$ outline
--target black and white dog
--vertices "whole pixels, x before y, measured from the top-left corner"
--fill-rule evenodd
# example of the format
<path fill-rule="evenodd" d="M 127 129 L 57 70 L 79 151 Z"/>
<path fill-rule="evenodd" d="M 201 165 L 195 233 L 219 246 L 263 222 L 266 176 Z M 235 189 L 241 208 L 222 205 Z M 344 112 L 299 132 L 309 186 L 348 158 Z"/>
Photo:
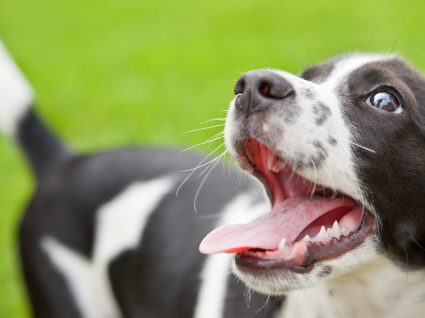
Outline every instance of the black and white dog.
<path fill-rule="evenodd" d="M 20 229 L 20 249 L 25 279 L 35 317 L 193 317 L 197 318 L 244 317 L 423 317 L 425 313 L 425 134 L 425 78 L 400 58 L 390 55 L 344 55 L 308 69 L 300 77 L 278 70 L 257 70 L 246 73 L 237 81 L 225 128 L 226 147 L 241 168 L 261 181 L 262 185 L 253 179 L 241 185 L 236 171 L 214 170 L 197 199 L 200 216 L 193 213 L 193 199 L 199 183 L 189 178 L 176 196 L 176 191 L 184 177 L 181 171 L 196 166 L 201 159 L 198 155 L 167 149 L 125 149 L 87 155 L 76 155 L 63 146 L 42 124 L 30 106 L 33 101 L 32 90 L 2 47 L 0 55 L 0 127 L 21 145 L 35 171 L 38 185 L 26 211 Z M 230 268 L 244 284 L 229 275 Z M 252 291 L 247 297 L 245 285 Z"/>

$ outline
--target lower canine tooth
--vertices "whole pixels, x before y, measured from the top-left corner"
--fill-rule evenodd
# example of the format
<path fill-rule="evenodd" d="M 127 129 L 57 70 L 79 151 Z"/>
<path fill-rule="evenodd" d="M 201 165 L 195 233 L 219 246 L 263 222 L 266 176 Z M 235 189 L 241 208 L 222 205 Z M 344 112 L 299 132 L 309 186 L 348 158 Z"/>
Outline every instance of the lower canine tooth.
<path fill-rule="evenodd" d="M 332 229 L 332 236 L 337 238 L 338 239 L 340 238 L 341 234 L 339 226 L 337 221 L 334 221 Z"/>
<path fill-rule="evenodd" d="M 317 234 L 317 239 L 319 240 L 323 240 L 329 237 L 328 236 L 328 235 L 324 226 L 322 226 L 318 235 Z"/>
<path fill-rule="evenodd" d="M 312 240 L 311 239 L 309 235 L 306 235 L 303 240 L 304 241 L 308 242 Z"/>
<path fill-rule="evenodd" d="M 286 239 L 284 237 L 280 242 L 278 248 L 280 250 L 284 250 L 285 248 L 286 243 Z"/>

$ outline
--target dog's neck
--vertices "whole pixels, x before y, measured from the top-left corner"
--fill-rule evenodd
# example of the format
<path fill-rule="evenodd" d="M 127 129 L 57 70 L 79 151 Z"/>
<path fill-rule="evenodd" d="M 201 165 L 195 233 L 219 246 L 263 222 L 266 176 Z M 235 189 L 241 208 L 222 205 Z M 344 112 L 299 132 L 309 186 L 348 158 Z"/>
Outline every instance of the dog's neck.
<path fill-rule="evenodd" d="M 276 318 L 293 318 L 297 317 L 310 318 L 326 317 L 331 318 L 383 317 L 387 318 L 406 317 L 423 317 L 425 310 L 425 271 L 404 271 L 382 257 L 372 264 L 363 267 L 355 272 L 310 288 L 290 292 L 287 297 L 287 301 L 282 312 L 278 314 Z"/>

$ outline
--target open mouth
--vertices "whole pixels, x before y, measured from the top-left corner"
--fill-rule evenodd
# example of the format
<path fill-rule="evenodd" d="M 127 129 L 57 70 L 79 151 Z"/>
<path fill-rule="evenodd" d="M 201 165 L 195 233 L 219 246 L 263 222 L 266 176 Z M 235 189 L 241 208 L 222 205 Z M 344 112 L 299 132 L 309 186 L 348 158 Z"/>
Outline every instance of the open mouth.
<path fill-rule="evenodd" d="M 244 155 L 248 160 L 254 171 L 254 175 L 263 183 L 266 188 L 272 203 L 272 210 L 261 217 L 247 224 L 225 225 L 214 230 L 205 237 L 200 246 L 200 251 L 205 254 L 226 253 L 236 253 L 236 265 L 256 269 L 284 269 L 300 272 L 309 271 L 316 262 L 337 258 L 361 245 L 374 228 L 374 219 L 372 215 L 347 194 L 341 193 L 315 183 L 300 176 L 286 163 L 282 160 L 270 149 L 253 138 L 247 138 L 244 145 Z"/>

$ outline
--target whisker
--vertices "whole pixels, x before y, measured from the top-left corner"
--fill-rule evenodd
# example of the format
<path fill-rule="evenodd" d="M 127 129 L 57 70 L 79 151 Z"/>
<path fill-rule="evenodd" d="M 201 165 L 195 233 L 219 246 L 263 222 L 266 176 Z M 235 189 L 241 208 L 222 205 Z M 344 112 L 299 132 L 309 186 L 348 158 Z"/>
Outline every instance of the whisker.
<path fill-rule="evenodd" d="M 425 250 L 425 249 L 415 238 L 411 238 L 416 245 L 420 247 L 424 252 Z"/>
<path fill-rule="evenodd" d="M 205 163 L 203 163 L 200 165 L 199 165 L 194 168 L 182 170 L 179 171 L 183 172 L 188 172 L 192 171 L 193 172 L 199 169 L 208 165 L 212 162 L 216 160 L 215 156 L 214 158 Z M 208 154 L 207 157 L 210 157 Z"/>
<path fill-rule="evenodd" d="M 186 183 L 189 178 L 193 175 L 195 171 L 201 167 L 209 163 L 206 163 L 204 164 L 205 161 L 223 145 L 220 145 L 214 149 L 207 155 L 203 158 L 195 168 L 186 171 L 191 171 L 180 184 L 176 191 L 176 196 L 178 196 L 178 194 L 183 185 Z M 214 160 L 213 158 L 212 160 Z"/>
<path fill-rule="evenodd" d="M 312 158 L 311 162 L 313 166 L 314 169 L 313 170 L 315 174 L 314 182 L 311 183 L 309 187 L 308 192 L 309 193 L 311 198 L 312 198 L 316 190 L 317 174 L 317 169 L 314 161 Z"/>
<path fill-rule="evenodd" d="M 256 315 L 257 314 L 263 310 L 268 304 L 270 300 L 270 297 L 272 296 L 268 295 L 266 300 L 264 304 L 256 311 Z"/>
<path fill-rule="evenodd" d="M 224 121 L 226 120 L 225 116 L 224 118 L 214 118 L 207 120 L 206 120 L 200 123 L 202 124 L 210 122 L 219 121 Z"/>
<path fill-rule="evenodd" d="M 403 247 L 405 254 L 406 259 L 407 267 L 409 267 L 409 259 L 407 250 L 405 246 L 403 244 Z M 407 269 L 406 274 L 405 283 L 407 283 L 409 278 L 409 272 Z"/>
<path fill-rule="evenodd" d="M 201 177 L 209 167 L 213 164 L 214 164 L 215 161 L 222 159 L 225 153 L 224 151 L 222 154 L 221 154 L 212 161 L 211 160 L 209 166 L 204 169 L 198 176 L 199 177 Z"/>
<path fill-rule="evenodd" d="M 211 165 L 209 170 L 208 171 L 205 175 L 198 188 L 198 189 L 195 194 L 193 206 L 196 214 L 198 214 L 197 206 L 196 203 L 199 196 L 201 190 L 208 177 L 220 161 L 216 161 Z"/>
<path fill-rule="evenodd" d="M 212 142 L 223 138 L 222 137 L 223 132 L 220 133 L 215 135 L 209 138 L 205 141 L 197 144 L 193 146 L 186 148 L 180 152 L 181 154 L 185 152 L 200 146 L 208 143 L 212 143 Z"/>
<path fill-rule="evenodd" d="M 222 127 L 225 125 L 223 124 L 218 124 L 220 125 L 215 125 L 207 127 L 199 128 L 187 131 L 183 133 L 183 135 L 186 134 L 193 132 L 205 130 L 214 128 L 218 127 Z"/>
<path fill-rule="evenodd" d="M 372 149 L 362 145 L 355 143 L 351 141 L 350 142 L 351 144 L 358 147 L 370 152 L 375 153 L 376 153 L 376 151 Z"/>
<path fill-rule="evenodd" d="M 252 289 L 250 288 L 249 287 L 246 291 L 246 297 L 245 301 L 248 308 L 250 307 L 252 297 L 254 293 Z"/>
<path fill-rule="evenodd" d="M 215 160 L 217 158 L 214 158 L 209 161 L 205 163 L 204 164 L 205 159 L 209 158 L 213 154 L 221 147 L 222 147 L 224 143 L 222 143 L 208 154 L 195 168 L 180 170 L 181 172 L 185 172 L 194 171 L 205 166 L 210 163 L 210 162 Z"/>

